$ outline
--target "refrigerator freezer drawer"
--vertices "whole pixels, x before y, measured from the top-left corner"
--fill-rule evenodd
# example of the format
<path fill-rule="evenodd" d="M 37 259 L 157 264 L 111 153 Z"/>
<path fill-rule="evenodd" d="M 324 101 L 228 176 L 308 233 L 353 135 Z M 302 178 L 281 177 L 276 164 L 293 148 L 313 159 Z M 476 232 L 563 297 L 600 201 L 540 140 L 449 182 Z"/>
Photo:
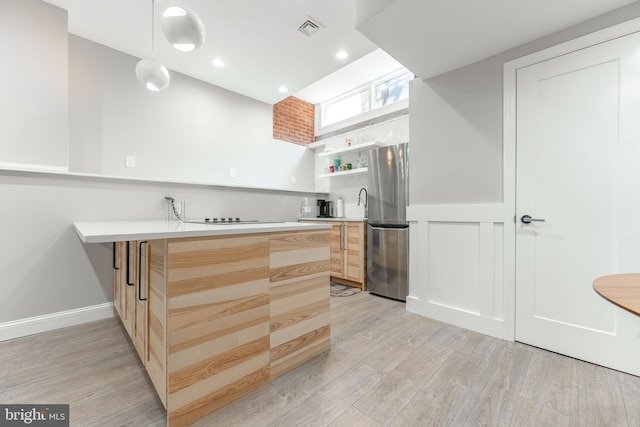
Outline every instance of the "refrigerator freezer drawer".
<path fill-rule="evenodd" d="M 408 273 L 409 227 L 379 227 L 369 224 L 368 228 L 367 269 L 367 275 L 368 289 L 371 293 L 399 300 L 405 301 L 408 293 Z"/>

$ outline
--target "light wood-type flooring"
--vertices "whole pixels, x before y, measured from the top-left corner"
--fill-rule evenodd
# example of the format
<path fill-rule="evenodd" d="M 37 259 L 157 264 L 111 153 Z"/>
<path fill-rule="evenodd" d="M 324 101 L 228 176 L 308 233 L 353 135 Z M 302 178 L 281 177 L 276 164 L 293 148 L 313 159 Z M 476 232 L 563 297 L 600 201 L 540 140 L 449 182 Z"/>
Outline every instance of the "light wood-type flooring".
<path fill-rule="evenodd" d="M 332 297 L 332 346 L 331 350 L 221 409 L 195 424 L 199 426 L 332 426 L 553 426 L 640 426 L 640 378 L 607 369 L 518 343 L 508 342 L 431 320 L 405 311 L 404 304 L 365 293 L 360 293 L 349 297 Z M 165 412 L 119 320 L 115 318 L 0 343 L 0 403 L 70 403 L 71 426 L 163 426 L 166 422 Z"/>

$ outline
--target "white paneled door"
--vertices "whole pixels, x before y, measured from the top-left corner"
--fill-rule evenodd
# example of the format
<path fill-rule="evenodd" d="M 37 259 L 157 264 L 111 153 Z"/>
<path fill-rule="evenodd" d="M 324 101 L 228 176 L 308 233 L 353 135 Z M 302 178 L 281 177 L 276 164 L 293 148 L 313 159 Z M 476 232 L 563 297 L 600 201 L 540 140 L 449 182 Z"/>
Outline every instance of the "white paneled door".
<path fill-rule="evenodd" d="M 640 35 L 633 34 L 520 69 L 517 73 L 516 270 L 516 340 L 640 376 L 640 318 L 614 306 L 595 293 L 591 283 L 599 276 L 627 272 L 640 272 Z"/>

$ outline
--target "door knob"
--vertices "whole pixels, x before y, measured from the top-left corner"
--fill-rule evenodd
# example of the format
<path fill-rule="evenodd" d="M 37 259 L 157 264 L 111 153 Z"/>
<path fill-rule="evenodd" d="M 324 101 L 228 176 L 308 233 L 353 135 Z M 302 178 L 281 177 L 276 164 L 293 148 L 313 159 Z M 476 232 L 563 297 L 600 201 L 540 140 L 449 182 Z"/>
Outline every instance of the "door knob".
<path fill-rule="evenodd" d="M 521 222 L 525 224 L 528 224 L 532 222 L 545 222 L 545 219 L 532 218 L 530 215 L 523 215 L 521 218 Z"/>

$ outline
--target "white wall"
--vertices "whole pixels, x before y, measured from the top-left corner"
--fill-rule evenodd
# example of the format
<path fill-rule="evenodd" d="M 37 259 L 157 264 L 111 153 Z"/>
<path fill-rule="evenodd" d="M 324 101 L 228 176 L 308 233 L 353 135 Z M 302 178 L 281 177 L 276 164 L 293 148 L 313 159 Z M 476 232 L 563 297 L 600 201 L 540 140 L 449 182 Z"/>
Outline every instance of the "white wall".
<path fill-rule="evenodd" d="M 0 164 L 26 164 L 67 169 L 67 142 L 68 138 L 67 123 L 67 12 L 36 0 L 1 0 L 0 5 L 0 51 L 2 55 L 2 63 L 0 70 Z M 20 16 L 29 16 L 28 20 L 15 19 Z"/>
<path fill-rule="evenodd" d="M 410 191 L 411 207 L 408 213 L 412 221 L 411 272 L 410 295 L 407 304 L 409 310 L 464 327 L 504 338 L 513 339 L 514 328 L 513 311 L 515 307 L 513 283 L 509 275 L 514 266 L 503 264 L 504 244 L 495 243 L 496 236 L 513 234 L 507 232 L 513 221 L 513 212 L 506 212 L 503 203 L 503 66 L 505 62 L 616 24 L 640 16 L 640 1 L 618 10 L 455 71 L 424 81 L 414 80 L 410 88 L 410 132 L 412 163 L 420 162 L 421 166 L 410 169 Z M 499 301 L 503 302 L 501 311 L 495 311 Z"/>

